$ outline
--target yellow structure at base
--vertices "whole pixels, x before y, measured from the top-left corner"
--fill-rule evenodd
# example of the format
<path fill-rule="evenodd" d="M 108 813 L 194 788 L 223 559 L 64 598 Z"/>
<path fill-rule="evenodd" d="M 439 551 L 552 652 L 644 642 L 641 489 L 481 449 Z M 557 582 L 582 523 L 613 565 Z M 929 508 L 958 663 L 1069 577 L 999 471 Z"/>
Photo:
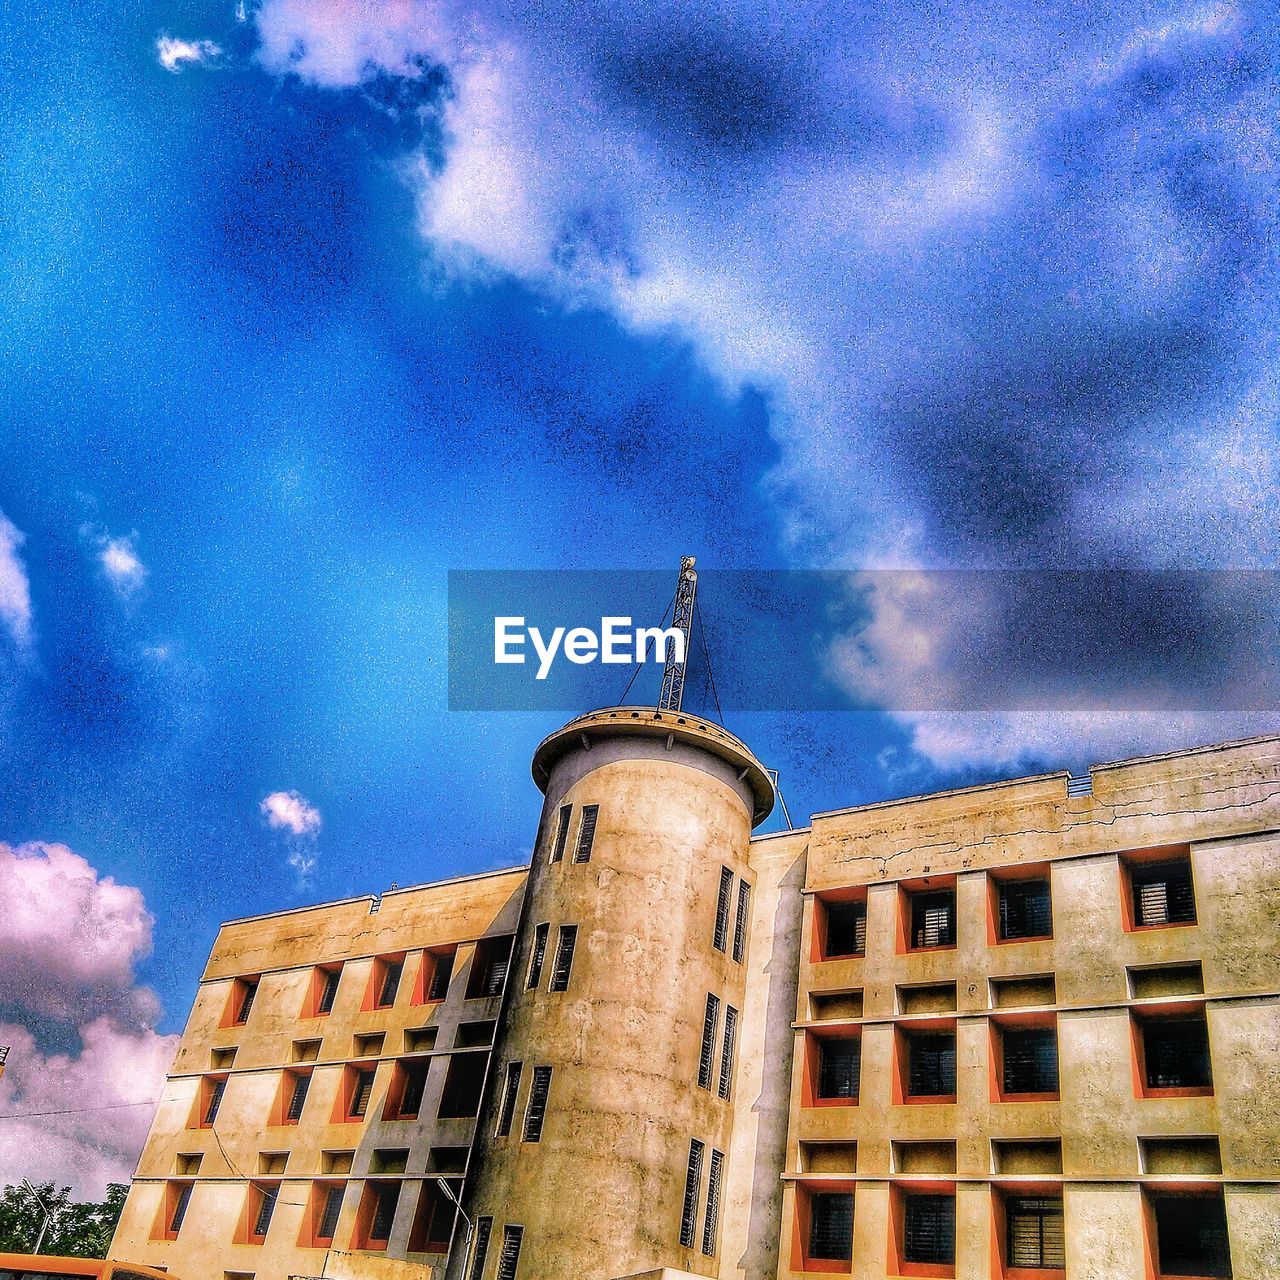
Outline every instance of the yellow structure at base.
<path fill-rule="evenodd" d="M 1178 1272 L 1168 1227 L 1170 1204 L 1221 1205 L 1234 1280 L 1270 1280 L 1280 1274 L 1280 737 L 1094 767 L 1087 787 L 1055 774 L 818 814 L 806 830 L 752 837 L 774 800 L 768 776 L 747 747 L 718 725 L 684 714 L 614 707 L 573 720 L 536 749 L 533 774 L 546 799 L 531 866 L 228 923 L 219 933 L 124 1210 L 111 1255 L 167 1267 L 186 1280 L 409 1280 L 677 1280 L 796 1280 L 813 1274 L 955 1276 L 963 1280 L 1151 1280 Z M 1006 1214 L 1029 1200 L 1060 1206 L 1066 1269 L 1013 1267 Z M 1152 1084 L 1150 1057 L 1174 1024 L 1206 1028 L 1211 1082 L 1187 1089 Z M 1057 1089 L 1010 1096 L 1005 1059 L 1023 1031 L 1053 1032 Z M 1002 939 L 1000 905 L 1020 877 L 1048 885 L 1052 922 L 1046 937 Z M 955 1218 L 951 1260 L 921 1264 L 904 1222 L 922 1197 L 936 1197 Z M 1158 927 L 1144 922 L 1151 869 L 1186 868 L 1195 918 Z M 912 1097 L 911 1057 L 931 1035 L 954 1055 L 953 1093 Z M 849 1255 L 830 1259 L 812 1224 L 835 1205 L 853 1212 Z M 820 1063 L 832 1050 L 857 1055 L 855 1096 L 824 1097 Z M 952 903 L 949 941 L 915 946 L 923 899 Z M 833 921 L 863 915 L 861 953 L 830 955 Z M 289 1114 L 300 1076 L 306 1099 Z"/>

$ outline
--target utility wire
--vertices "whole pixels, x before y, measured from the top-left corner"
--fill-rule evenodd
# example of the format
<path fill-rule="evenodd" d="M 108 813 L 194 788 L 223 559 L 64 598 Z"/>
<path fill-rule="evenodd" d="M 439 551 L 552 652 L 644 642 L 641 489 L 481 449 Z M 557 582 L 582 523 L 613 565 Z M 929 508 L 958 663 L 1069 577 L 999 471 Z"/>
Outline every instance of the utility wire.
<path fill-rule="evenodd" d="M 719 722 L 723 725 L 724 721 L 723 713 L 716 689 L 709 648 L 707 642 L 705 630 L 702 620 L 702 608 L 697 608 L 696 613 L 700 636 L 702 640 L 704 659 L 711 690 L 715 703 Z"/>
<path fill-rule="evenodd" d="M 8 1113 L 0 1114 L 0 1120 L 15 1119 L 55 1117 L 65 1115 L 85 1114 L 133 1107 L 158 1105 L 161 1099 L 155 1099 L 124 1103 L 110 1104 L 101 1106 L 25 1113 Z"/>
<path fill-rule="evenodd" d="M 632 686 L 644 663 L 644 656 L 642 652 L 638 656 L 631 675 L 617 705 L 625 705 L 625 700 Z M 659 630 L 664 627 L 668 614 L 672 612 L 679 589 L 677 585 L 677 592 L 668 605 L 659 623 Z"/>

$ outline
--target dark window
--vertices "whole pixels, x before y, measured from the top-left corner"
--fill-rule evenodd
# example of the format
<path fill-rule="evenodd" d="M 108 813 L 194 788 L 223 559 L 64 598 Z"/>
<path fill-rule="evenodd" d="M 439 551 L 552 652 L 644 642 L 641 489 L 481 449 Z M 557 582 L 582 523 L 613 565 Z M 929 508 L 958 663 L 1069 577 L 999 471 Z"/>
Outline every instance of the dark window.
<path fill-rule="evenodd" d="M 719 1012 L 720 999 L 713 994 L 708 994 L 706 1001 L 702 1039 L 698 1072 L 698 1086 L 707 1089 L 711 1088 L 715 1035 Z"/>
<path fill-rule="evenodd" d="M 846 902 L 837 901 L 825 904 L 826 916 L 826 936 L 825 957 L 830 958 L 865 955 L 866 947 L 866 901 Z"/>
<path fill-rule="evenodd" d="M 907 1046 L 908 1062 L 907 1096 L 926 1097 L 951 1096 L 955 1094 L 956 1043 L 954 1032 L 915 1033 L 908 1036 Z"/>
<path fill-rule="evenodd" d="M 738 1013 L 732 1006 L 726 1006 L 719 1073 L 718 1096 L 722 1099 L 729 1100 L 731 1093 L 734 1062 Z"/>
<path fill-rule="evenodd" d="M 1010 1268 L 1065 1269 L 1065 1249 L 1063 1207 L 1060 1198 L 1030 1197 L 1010 1197 L 1006 1202 L 1006 1262 Z"/>
<path fill-rule="evenodd" d="M 446 1251 L 450 1242 L 456 1214 L 456 1206 L 435 1184 L 424 1184 L 420 1195 L 416 1221 L 409 1242 L 409 1251 L 442 1253 Z"/>
<path fill-rule="evenodd" d="M 814 1259 L 850 1261 L 852 1257 L 853 1197 L 850 1193 L 813 1193 L 810 1197 L 810 1225 L 807 1257 Z"/>
<path fill-rule="evenodd" d="M 825 1099 L 857 1099 L 859 1092 L 860 1060 L 860 1038 L 821 1038 L 817 1040 L 818 1060 L 817 1097 Z"/>
<path fill-rule="evenodd" d="M 751 886 L 743 879 L 739 884 L 736 909 L 732 953 L 734 961 L 740 963 L 744 959 L 748 924 Z"/>
<path fill-rule="evenodd" d="M 211 1125 L 215 1122 L 225 1090 L 226 1083 L 225 1079 L 217 1079 L 212 1082 L 209 1091 L 204 1118 L 204 1125 Z"/>
<path fill-rule="evenodd" d="M 1196 915 L 1190 863 L 1186 858 L 1161 863 L 1133 866 L 1130 872 L 1133 896 L 1134 924 L 1139 927 L 1168 924 L 1186 924 L 1195 922 Z"/>
<path fill-rule="evenodd" d="M 998 884 L 999 916 L 999 938 L 1003 941 L 1052 936 L 1052 916 L 1050 883 L 1048 879 L 1009 880 Z"/>
<path fill-rule="evenodd" d="M 585 863 L 589 861 L 591 854 L 598 817 L 599 805 L 585 805 L 582 810 L 579 831 L 574 851 L 573 858 L 573 863 Z"/>
<path fill-rule="evenodd" d="M 431 953 L 433 960 L 431 979 L 427 995 L 428 1001 L 437 1001 L 445 999 L 451 980 L 456 953 L 451 952 Z"/>
<path fill-rule="evenodd" d="M 492 1231 L 493 1219 L 488 1216 L 478 1218 L 476 1228 L 475 1247 L 469 1280 L 482 1280 L 483 1273 L 487 1258 L 488 1247 Z"/>
<path fill-rule="evenodd" d="M 680 1231 L 680 1242 L 682 1246 L 692 1248 L 694 1241 L 697 1205 L 700 1187 L 704 1145 L 701 1141 L 692 1138 L 690 1145 Z"/>
<path fill-rule="evenodd" d="M 1152 1196 L 1155 1224 L 1159 1274 L 1163 1276 L 1232 1277 L 1225 1206 L 1221 1195 L 1156 1194 Z"/>
<path fill-rule="evenodd" d="M 323 1205 L 316 1237 L 321 1240 L 332 1240 L 336 1232 L 344 1195 L 344 1186 L 329 1186 L 324 1189 Z"/>
<path fill-rule="evenodd" d="M 716 1255 L 719 1209 L 724 1160 L 723 1152 L 712 1149 L 709 1165 L 707 1198 L 702 1241 L 702 1253 L 708 1257 Z"/>
<path fill-rule="evenodd" d="M 1206 1022 L 1203 1015 L 1192 1016 L 1150 1019 L 1142 1023 L 1143 1050 L 1147 1088 L 1208 1088 L 1213 1084 Z"/>
<path fill-rule="evenodd" d="M 524 1119 L 523 1140 L 527 1142 L 536 1142 L 540 1140 L 543 1129 L 552 1074 L 552 1066 L 534 1066 L 533 1071 L 529 1098 Z"/>
<path fill-rule="evenodd" d="M 413 1061 L 400 1064 L 403 1075 L 403 1090 L 398 1109 L 399 1116 L 403 1118 L 415 1118 L 421 1109 L 428 1073 L 428 1063 L 424 1061 Z"/>
<path fill-rule="evenodd" d="M 375 1068 L 356 1070 L 352 1083 L 350 1106 L 348 1114 L 350 1118 L 360 1118 L 366 1114 L 375 1077 Z"/>
<path fill-rule="evenodd" d="M 916 1263 L 952 1265 L 955 1257 L 955 1199 L 951 1195 L 909 1194 L 905 1196 L 903 1255 L 906 1261 Z"/>
<path fill-rule="evenodd" d="M 569 983 L 576 943 L 577 926 L 560 926 L 555 957 L 549 986 L 552 992 L 566 992 Z"/>
<path fill-rule="evenodd" d="M 955 900 L 953 891 L 948 890 L 943 892 L 913 894 L 911 898 L 911 946 L 915 949 L 955 945 Z"/>
<path fill-rule="evenodd" d="M 512 1061 L 507 1064 L 504 1087 L 495 1136 L 504 1137 L 509 1135 L 514 1117 L 522 1071 L 522 1061 Z"/>
<path fill-rule="evenodd" d="M 529 968 L 527 976 L 527 989 L 535 989 L 540 983 L 546 952 L 550 925 L 546 923 L 541 923 L 535 926 L 534 937 L 531 951 Z"/>
<path fill-rule="evenodd" d="M 395 1217 L 400 1189 L 400 1183 L 384 1183 L 374 1185 L 375 1206 L 369 1231 L 369 1240 L 384 1242 L 389 1239 Z"/>
<path fill-rule="evenodd" d="M 474 1117 L 478 1113 L 483 1084 L 485 1055 L 469 1054 L 451 1055 L 444 1083 L 438 1115 L 442 1118 Z"/>
<path fill-rule="evenodd" d="M 292 1079 L 292 1087 L 286 1112 L 286 1120 L 294 1124 L 300 1119 L 310 1085 L 310 1074 L 293 1074 Z"/>
<path fill-rule="evenodd" d="M 382 1008 L 394 1005 L 398 990 L 403 967 L 403 963 L 399 961 L 387 961 L 383 963 L 381 984 L 376 1007 Z"/>
<path fill-rule="evenodd" d="M 332 1010 L 338 989 L 342 970 L 337 969 L 323 970 L 323 977 L 317 1005 L 317 1013 L 322 1014 L 329 1014 Z"/>
<path fill-rule="evenodd" d="M 192 1185 L 188 1183 L 181 1186 L 177 1192 L 169 1222 L 169 1232 L 175 1235 L 180 1231 L 188 1208 L 192 1192 Z"/>
<path fill-rule="evenodd" d="M 729 868 L 721 868 L 715 923 L 713 935 L 713 948 L 724 953 L 727 943 L 730 902 L 734 875 Z"/>
<path fill-rule="evenodd" d="M 562 861 L 565 852 L 572 809 L 569 805 L 561 806 L 558 812 L 557 826 L 550 861 L 554 863 Z"/>
<path fill-rule="evenodd" d="M 258 1191 L 259 1199 L 253 1233 L 255 1237 L 265 1237 L 268 1232 L 277 1197 L 277 1190 L 259 1187 Z"/>
<path fill-rule="evenodd" d="M 1049 1028 L 1010 1028 L 1001 1031 L 1003 1065 L 1003 1091 L 1008 1094 L 1057 1093 L 1059 1086 L 1059 1079 L 1056 1032 Z"/>
<path fill-rule="evenodd" d="M 505 1225 L 503 1231 L 503 1241 L 496 1274 L 496 1280 L 515 1280 L 517 1271 L 524 1227 L 515 1225 Z"/>
<path fill-rule="evenodd" d="M 503 990 L 510 959 L 512 940 L 510 936 L 481 939 L 476 945 L 467 992 L 468 998 L 481 998 L 495 996 Z"/>
<path fill-rule="evenodd" d="M 251 1012 L 258 988 L 258 980 L 242 980 L 238 985 L 238 1004 L 234 1020 L 235 1025 L 241 1025 L 247 1022 Z"/>

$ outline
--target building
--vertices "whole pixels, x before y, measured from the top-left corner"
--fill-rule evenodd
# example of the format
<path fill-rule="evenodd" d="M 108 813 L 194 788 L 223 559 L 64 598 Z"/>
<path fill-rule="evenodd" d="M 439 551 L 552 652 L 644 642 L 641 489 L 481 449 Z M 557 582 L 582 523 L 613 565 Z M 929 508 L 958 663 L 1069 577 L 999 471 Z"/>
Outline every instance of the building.
<path fill-rule="evenodd" d="M 1149 1280 L 1180 1275 L 1265 1280 L 1280 1274 L 1280 736 L 1098 766 L 1082 779 L 1057 773 L 820 814 L 804 830 L 752 837 L 775 801 L 770 778 L 745 745 L 716 724 L 683 713 L 621 706 L 576 718 L 537 747 L 532 772 L 546 799 L 531 866 L 228 923 L 218 936 L 121 1220 L 112 1255 L 167 1267 L 184 1280 L 283 1280 L 287 1276 L 444 1280 L 795 1279 L 817 1273 L 999 1280 Z"/>

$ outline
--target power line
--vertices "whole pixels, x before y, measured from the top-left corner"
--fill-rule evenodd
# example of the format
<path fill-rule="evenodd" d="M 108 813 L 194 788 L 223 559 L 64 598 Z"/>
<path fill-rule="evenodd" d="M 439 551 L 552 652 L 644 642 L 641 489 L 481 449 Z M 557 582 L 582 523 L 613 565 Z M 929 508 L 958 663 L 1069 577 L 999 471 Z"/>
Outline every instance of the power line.
<path fill-rule="evenodd" d="M 83 1114 L 143 1106 L 151 1106 L 158 1105 L 161 1099 L 153 1099 L 91 1107 L 24 1113 L 6 1113 L 0 1114 L 0 1120 L 53 1117 L 67 1115 Z"/>

